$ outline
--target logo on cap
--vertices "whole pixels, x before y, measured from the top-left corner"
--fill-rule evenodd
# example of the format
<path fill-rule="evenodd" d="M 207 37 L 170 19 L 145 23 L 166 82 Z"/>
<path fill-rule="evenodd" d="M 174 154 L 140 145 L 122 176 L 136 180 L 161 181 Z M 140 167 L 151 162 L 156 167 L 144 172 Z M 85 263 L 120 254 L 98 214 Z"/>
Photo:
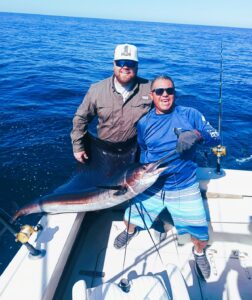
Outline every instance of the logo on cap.
<path fill-rule="evenodd" d="M 130 49 L 128 45 L 125 45 L 123 51 L 122 53 L 121 51 L 121 55 L 124 56 L 131 56 L 131 54 Z"/>

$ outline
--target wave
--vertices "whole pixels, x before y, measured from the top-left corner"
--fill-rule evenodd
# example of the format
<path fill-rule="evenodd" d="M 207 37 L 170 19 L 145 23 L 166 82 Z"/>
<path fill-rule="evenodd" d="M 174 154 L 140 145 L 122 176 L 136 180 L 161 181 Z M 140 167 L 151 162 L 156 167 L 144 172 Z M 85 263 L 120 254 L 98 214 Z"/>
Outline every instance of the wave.
<path fill-rule="evenodd" d="M 252 155 L 251 155 L 248 157 L 244 158 L 236 159 L 236 162 L 241 163 L 245 163 L 251 161 L 252 161 Z"/>

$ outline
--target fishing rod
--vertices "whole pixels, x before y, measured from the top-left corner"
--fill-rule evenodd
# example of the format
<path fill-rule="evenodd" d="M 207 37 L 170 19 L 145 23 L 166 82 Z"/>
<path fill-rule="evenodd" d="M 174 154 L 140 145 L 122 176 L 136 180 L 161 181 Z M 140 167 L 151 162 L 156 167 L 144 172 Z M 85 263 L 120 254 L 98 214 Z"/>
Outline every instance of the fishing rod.
<path fill-rule="evenodd" d="M 223 67 L 223 54 L 222 56 L 223 51 L 222 40 L 221 42 L 220 61 L 220 70 L 219 89 L 219 104 L 218 123 L 218 132 L 221 140 L 221 144 L 216 147 L 214 147 L 213 146 L 212 151 L 216 156 L 217 158 L 216 173 L 219 174 L 221 173 L 221 157 L 226 155 L 226 147 L 222 145 L 223 141 L 222 128 L 222 87 Z"/>

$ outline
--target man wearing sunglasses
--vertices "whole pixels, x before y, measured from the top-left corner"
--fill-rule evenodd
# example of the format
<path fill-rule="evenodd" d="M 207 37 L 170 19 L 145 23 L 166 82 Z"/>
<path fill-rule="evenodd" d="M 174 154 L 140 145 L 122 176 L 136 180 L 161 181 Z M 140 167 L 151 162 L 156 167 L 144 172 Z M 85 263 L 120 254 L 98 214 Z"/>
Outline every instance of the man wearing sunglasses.
<path fill-rule="evenodd" d="M 115 240 L 114 245 L 117 248 L 123 248 L 138 232 L 137 227 L 144 228 L 150 228 L 163 210 L 168 209 L 178 234 L 190 233 L 193 244 L 193 255 L 196 263 L 195 266 L 198 275 L 204 279 L 210 278 L 210 266 L 205 251 L 208 239 L 208 226 L 205 212 L 196 176 L 197 165 L 194 161 L 195 155 L 195 147 L 198 143 L 202 143 L 211 146 L 219 145 L 220 141 L 218 132 L 207 122 L 202 114 L 198 110 L 188 107 L 176 105 L 175 100 L 175 88 L 173 80 L 166 76 L 156 77 L 151 86 L 151 97 L 153 100 L 154 108 L 139 120 L 137 127 L 138 133 L 138 143 L 141 149 L 140 160 L 143 163 L 155 162 L 164 157 L 170 153 L 170 159 L 166 160 L 168 167 L 153 186 L 142 194 L 137 196 L 133 201 L 131 207 L 126 210 L 124 217 L 126 228 L 123 232 L 119 234 Z"/>
<path fill-rule="evenodd" d="M 151 105 L 150 90 L 150 84 L 148 80 L 141 78 L 137 76 L 138 68 L 138 51 L 136 46 L 128 44 L 121 44 L 116 47 L 114 53 L 114 60 L 113 64 L 114 74 L 110 77 L 102 81 L 92 85 L 88 91 L 83 101 L 76 112 L 73 121 L 73 128 L 71 134 L 74 156 L 79 162 L 84 163 L 88 160 L 89 156 L 87 149 L 88 126 L 96 116 L 98 120 L 97 131 L 97 138 L 92 137 L 92 141 L 96 143 L 104 150 L 105 156 L 117 161 L 121 161 L 125 164 L 132 162 L 135 157 L 137 147 L 136 138 L 136 125 L 138 121 L 143 115 L 147 113 Z M 113 167 L 113 163 L 109 162 Z"/>

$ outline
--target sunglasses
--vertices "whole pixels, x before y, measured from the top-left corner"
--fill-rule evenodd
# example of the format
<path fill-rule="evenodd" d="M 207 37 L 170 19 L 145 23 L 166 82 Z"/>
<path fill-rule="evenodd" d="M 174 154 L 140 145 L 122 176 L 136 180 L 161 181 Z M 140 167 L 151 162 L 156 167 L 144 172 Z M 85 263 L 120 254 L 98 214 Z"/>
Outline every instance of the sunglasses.
<path fill-rule="evenodd" d="M 117 67 L 123 67 L 125 66 L 129 68 L 133 68 L 137 66 L 137 62 L 132 60 L 115 60 L 115 63 Z"/>
<path fill-rule="evenodd" d="M 170 95 L 174 95 L 175 91 L 176 90 L 172 87 L 168 88 L 157 88 L 152 90 L 153 93 L 154 91 L 157 96 L 162 96 L 165 90 L 167 94 Z"/>

